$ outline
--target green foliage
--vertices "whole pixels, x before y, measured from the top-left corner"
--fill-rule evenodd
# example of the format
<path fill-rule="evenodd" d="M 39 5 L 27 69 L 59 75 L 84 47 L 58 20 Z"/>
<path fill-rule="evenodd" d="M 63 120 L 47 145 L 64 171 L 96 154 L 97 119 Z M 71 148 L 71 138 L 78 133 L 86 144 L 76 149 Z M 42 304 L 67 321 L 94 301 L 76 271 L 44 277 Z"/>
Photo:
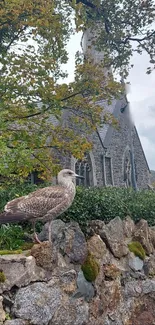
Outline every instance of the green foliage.
<path fill-rule="evenodd" d="M 11 224 L 3 225 L 0 226 L 0 248 L 1 250 L 6 249 L 11 251 L 20 249 L 23 250 L 27 249 L 32 243 L 25 243 L 24 238 L 24 233 L 27 232 L 32 232 L 32 228 L 31 223 L 24 222 L 22 225 Z M 35 190 L 39 187 L 50 185 L 45 183 L 39 186 L 33 185 L 27 182 L 16 185 L 5 187 L 4 186 L 0 188 L 0 211 L 3 211 L 3 209 L 6 203 L 11 200 L 20 196 L 26 195 L 31 192 Z M 39 233 L 41 230 L 41 224 L 39 221 L 36 225 L 36 229 Z"/>
<path fill-rule="evenodd" d="M 84 232 L 86 230 L 88 222 L 94 219 L 102 220 L 107 223 L 112 219 L 118 216 L 123 220 L 128 214 L 136 222 L 143 218 L 147 220 L 149 225 L 151 226 L 155 225 L 155 191 L 144 190 L 136 192 L 131 189 L 119 188 L 91 188 L 77 187 L 77 191 L 75 199 L 70 208 L 60 217 L 63 221 L 68 222 L 71 220 L 77 221 Z M 24 241 L 23 239 L 24 231 L 31 232 L 31 224 L 25 223 L 21 226 L 13 225 L 2 225 L 0 229 L 0 249 L 9 249 L 9 250 L 22 248 Z M 0 189 L 0 209 L 2 211 L 6 203 L 10 200 L 16 197 L 27 194 L 38 187 L 27 183 L 23 183 L 16 186 Z M 37 231 L 40 232 L 42 226 L 39 222 L 37 226 Z"/>
<path fill-rule="evenodd" d="M 5 184 L 0 186 L 0 211 L 2 211 L 6 203 L 11 200 L 20 196 L 26 195 L 31 192 L 37 189 L 37 186 L 35 185 L 30 184 L 29 182 L 25 182 L 20 184 L 19 183 L 12 186 L 5 186 Z M 44 185 L 45 187 L 45 184 Z"/>
<path fill-rule="evenodd" d="M 89 252 L 88 251 L 88 255 L 86 260 L 82 266 L 81 267 L 82 270 L 85 277 L 87 281 L 91 281 L 89 282 L 95 281 L 96 278 L 99 272 L 99 265 L 92 254 Z"/>
<path fill-rule="evenodd" d="M 51 172 L 55 175 L 60 167 L 58 156 L 73 156 L 78 159 L 82 159 L 85 152 L 92 148 L 92 144 L 88 134 L 96 131 L 101 122 L 101 114 L 102 108 L 95 103 L 102 98 L 110 103 L 113 98 L 121 96 L 122 90 L 121 85 L 117 83 L 113 77 L 105 75 L 103 68 L 111 66 L 125 77 L 128 73 L 132 56 L 135 51 L 140 54 L 145 50 L 149 56 L 150 64 L 146 73 L 151 73 L 151 67 L 155 68 L 155 32 L 152 26 L 155 18 L 155 6 L 153 0 L 144 1 L 138 0 L 116 0 L 94 1 L 76 0 L 72 1 L 50 0 L 26 0 L 11 0 L 7 1 L 0 1 L 0 123 L 0 146 L 1 150 L 0 161 L 0 174 L 6 180 L 12 181 L 27 177 L 30 172 L 37 169 L 43 179 L 51 179 Z M 73 19 L 75 19 L 76 31 L 85 30 L 91 26 L 95 33 L 92 45 L 100 51 L 104 50 L 104 62 L 95 64 L 90 56 L 83 61 L 83 56 L 77 53 L 76 58 L 75 81 L 68 84 L 60 82 L 68 75 L 62 69 L 62 65 L 68 63 L 68 54 L 66 48 L 67 43 L 71 35 L 75 33 Z M 63 114 L 65 108 L 72 113 L 69 117 L 69 125 L 75 125 L 75 130 L 81 130 L 80 134 L 63 123 Z M 110 124 L 116 124 L 116 120 L 109 115 Z M 59 123 L 52 123 L 53 119 Z"/>
<path fill-rule="evenodd" d="M 136 222 L 143 218 L 147 220 L 149 225 L 155 225 L 155 191 L 144 190 L 136 192 L 131 189 L 119 188 L 82 188 L 77 188 L 77 193 L 74 201 L 72 205 L 64 215 L 60 218 L 63 220 L 69 222 L 70 219 L 77 221 L 81 225 L 84 230 L 87 225 L 87 222 L 94 219 L 99 219 L 108 222 L 112 219 L 118 216 L 123 220 L 128 214 Z"/>
<path fill-rule="evenodd" d="M 0 229 L 0 248 L 1 250 L 5 249 L 10 250 L 15 250 L 19 248 L 24 242 L 23 235 L 24 237 L 24 232 L 21 226 L 15 225 L 2 225 Z"/>
<path fill-rule="evenodd" d="M 0 271 L 0 283 L 4 283 L 6 279 L 6 277 L 3 271 Z"/>
<path fill-rule="evenodd" d="M 8 1 L 1 1 L 0 6 L 0 89 L 0 146 L 1 150 L 0 161 L 0 173 L 5 179 L 18 180 L 22 178 L 27 178 L 28 174 L 35 170 L 39 171 L 43 179 L 51 179 L 51 173 L 55 175 L 60 168 L 58 155 L 73 155 L 78 159 L 82 159 L 86 151 L 92 148 L 91 142 L 85 134 L 85 130 L 92 133 L 100 125 L 102 108 L 95 104 L 101 96 L 110 101 L 121 87 L 112 77 L 106 78 L 106 86 L 100 87 L 105 77 L 103 69 L 90 62 L 81 62 L 76 65 L 75 82 L 67 83 L 60 83 L 67 75 L 62 69 L 62 64 L 66 64 L 68 60 L 68 54 L 66 50 L 66 46 L 71 34 L 73 34 L 73 10 L 70 1 L 50 0 L 28 1 L 20 0 L 10 0 Z M 71 122 L 84 132 L 82 136 L 63 123 L 63 113 L 66 108 L 72 112 Z"/>
<path fill-rule="evenodd" d="M 155 5 L 153 0 L 123 0 L 125 1 L 118 0 L 90 1 L 80 0 L 76 0 L 76 4 L 84 4 L 77 10 L 78 18 L 82 17 L 92 29 L 93 25 L 96 32 L 97 28 L 98 23 L 98 37 L 96 42 L 98 49 L 104 51 L 104 63 L 112 65 L 114 69 L 120 69 L 121 73 L 126 77 L 130 66 L 132 67 L 130 60 L 135 50 L 140 55 L 144 50 L 148 54 L 150 61 L 150 67 L 147 68 L 148 75 L 155 66 L 155 51 L 154 47 L 155 39 L 155 33 L 152 25 L 155 17 Z"/>
<path fill-rule="evenodd" d="M 145 251 L 140 242 L 136 241 L 134 241 L 128 244 L 129 251 L 130 250 L 132 252 L 141 259 L 144 260 L 146 255 Z"/>

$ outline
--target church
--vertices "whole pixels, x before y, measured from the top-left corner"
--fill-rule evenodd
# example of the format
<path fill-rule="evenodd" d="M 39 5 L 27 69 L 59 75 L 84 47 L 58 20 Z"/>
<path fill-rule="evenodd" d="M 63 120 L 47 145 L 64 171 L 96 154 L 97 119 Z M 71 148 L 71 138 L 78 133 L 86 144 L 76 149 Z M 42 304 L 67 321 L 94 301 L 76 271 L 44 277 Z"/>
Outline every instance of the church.
<path fill-rule="evenodd" d="M 77 180 L 77 185 L 90 186 L 97 186 L 101 187 L 105 186 L 124 187 L 132 187 L 136 190 L 141 189 L 147 189 L 150 184 L 150 170 L 135 126 L 131 118 L 129 105 L 126 94 L 124 94 L 118 99 L 113 99 L 109 106 L 105 100 L 100 100 L 97 104 L 103 107 L 103 111 L 112 114 L 117 121 L 118 125 L 118 129 L 108 124 L 103 124 L 97 131 L 92 134 L 90 139 L 93 145 L 91 152 L 85 154 L 85 159 L 82 161 L 77 160 L 73 157 L 59 157 L 61 168 L 69 168 L 73 170 L 78 174 L 84 176 L 83 180 Z M 84 33 L 82 41 L 82 48 L 85 55 L 91 55 L 96 63 L 103 61 L 105 53 L 97 51 L 94 45 L 94 31 L 87 29 Z M 67 124 L 69 112 L 65 111 L 63 115 L 63 123 Z M 51 123 L 57 123 L 54 118 L 51 117 Z"/>
<path fill-rule="evenodd" d="M 67 158 L 63 157 L 61 160 L 62 167 L 66 168 L 70 168 L 78 174 L 84 176 L 84 180 L 77 180 L 77 185 L 92 186 L 99 186 L 132 187 L 137 190 L 140 189 L 148 189 L 150 182 L 150 170 L 135 125 L 131 118 L 129 104 L 127 100 L 126 93 L 120 99 L 113 99 L 112 103 L 109 105 L 103 100 L 97 103 L 99 105 L 104 108 L 104 112 L 106 111 L 113 115 L 118 123 L 118 128 L 115 128 L 110 125 L 105 124 L 92 134 L 91 139 L 93 146 L 92 151 L 86 154 L 84 161 L 78 161 L 73 157 Z M 103 61 L 104 53 L 97 50 L 94 45 L 94 31 L 87 29 L 84 33 L 82 41 L 82 47 L 85 54 L 93 57 L 95 63 Z"/>
<path fill-rule="evenodd" d="M 132 187 L 138 189 L 148 188 L 150 181 L 150 170 L 138 135 L 135 124 L 129 125 L 129 106 L 127 102 L 125 106 L 125 100 L 115 100 L 110 108 L 111 112 L 118 121 L 119 127 L 118 129 L 108 125 L 105 125 L 97 131 L 99 132 L 92 137 L 93 149 L 86 157 L 85 161 L 76 161 L 72 156 L 70 163 L 70 167 L 78 173 L 84 176 L 83 186 L 101 186 Z"/>
<path fill-rule="evenodd" d="M 147 162 L 137 130 L 130 116 L 130 111 L 129 104 L 125 95 L 118 99 L 114 99 L 109 107 L 105 101 L 106 100 L 102 100 L 96 104 L 103 106 L 104 110 L 112 114 L 118 123 L 118 128 L 114 127 L 108 124 L 104 124 L 95 132 L 91 135 L 92 151 L 86 154 L 83 161 L 78 160 L 73 157 L 58 156 L 62 168 L 68 168 L 73 170 L 78 174 L 84 177 L 82 180 L 77 179 L 77 185 L 90 186 L 97 186 L 101 187 L 105 186 L 124 187 L 132 187 L 135 189 L 147 189 L 150 184 L 150 177 L 151 173 Z M 63 116 L 64 123 L 67 120 L 67 112 L 65 112 Z M 51 118 L 51 123 L 56 123 L 56 121 Z"/>

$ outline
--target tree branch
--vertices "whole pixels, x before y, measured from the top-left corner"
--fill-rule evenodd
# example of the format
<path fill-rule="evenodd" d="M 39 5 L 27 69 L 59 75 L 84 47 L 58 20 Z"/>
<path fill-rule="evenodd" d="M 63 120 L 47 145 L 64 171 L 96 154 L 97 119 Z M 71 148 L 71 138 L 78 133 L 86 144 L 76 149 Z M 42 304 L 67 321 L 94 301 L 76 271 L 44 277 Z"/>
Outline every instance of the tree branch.
<path fill-rule="evenodd" d="M 25 25 L 25 26 L 18 31 L 18 32 L 12 39 L 5 49 L 7 51 L 8 51 L 11 45 L 12 45 L 15 40 L 19 40 L 18 39 L 21 33 L 25 30 L 27 30 L 25 29 L 29 26 L 27 25 Z"/>
<path fill-rule="evenodd" d="M 154 34 L 155 36 L 155 32 L 154 30 L 151 34 L 147 35 L 142 38 L 127 37 L 126 38 L 124 41 L 120 41 L 119 43 L 123 43 L 126 44 L 128 40 L 131 41 L 142 42 L 142 41 L 150 39 Z"/>
<path fill-rule="evenodd" d="M 12 119 L 3 121 L 6 123 L 7 122 L 14 121 L 16 119 L 25 119 L 33 117 L 38 116 L 48 111 L 51 107 L 51 106 L 50 104 L 47 108 L 42 111 L 41 111 L 31 114 L 24 116 L 16 116 Z M 60 100 L 62 102 L 76 96 L 77 95 L 81 94 L 81 92 L 77 92 L 75 93 L 70 95 Z"/>
<path fill-rule="evenodd" d="M 32 154 L 34 158 L 38 160 L 45 168 L 51 172 L 51 171 L 45 163 L 34 154 Z"/>
<path fill-rule="evenodd" d="M 96 5 L 95 5 L 89 1 L 85 0 L 76 0 L 77 5 L 78 3 L 82 3 L 88 7 L 94 9 L 96 9 Z"/>
<path fill-rule="evenodd" d="M 50 146 L 46 145 L 48 146 L 35 147 L 33 148 L 34 150 L 41 149 L 45 149 L 49 148 L 54 149 L 59 149 L 59 147 L 57 146 Z M 7 148 L 11 149 L 15 149 L 16 147 L 15 146 L 7 145 Z M 27 147 L 23 149 L 28 150 L 31 148 Z"/>

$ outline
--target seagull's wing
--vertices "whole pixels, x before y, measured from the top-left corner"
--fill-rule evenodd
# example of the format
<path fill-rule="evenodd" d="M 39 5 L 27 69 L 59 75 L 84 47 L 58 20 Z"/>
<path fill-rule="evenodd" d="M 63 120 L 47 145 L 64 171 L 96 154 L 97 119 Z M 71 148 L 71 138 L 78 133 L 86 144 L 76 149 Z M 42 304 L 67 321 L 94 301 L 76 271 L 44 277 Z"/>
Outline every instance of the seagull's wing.
<path fill-rule="evenodd" d="M 64 197 L 65 191 L 66 193 L 66 188 L 61 186 L 48 186 L 50 187 L 41 188 L 33 192 L 28 195 L 29 199 L 31 197 L 40 197 L 42 196 L 48 198 L 53 198 Z"/>
<path fill-rule="evenodd" d="M 33 192 L 26 196 L 23 196 L 19 198 L 17 198 L 7 203 L 5 207 L 5 217 L 4 214 L 0 217 L 0 222 L 2 222 L 1 220 L 5 218 L 5 222 L 13 222 L 31 219 L 32 218 L 42 217 L 48 213 L 48 211 L 50 211 L 56 207 L 61 204 L 65 201 L 65 194 L 66 196 L 65 188 L 58 186 L 51 187 L 53 186 L 49 187 L 43 188 Z"/>

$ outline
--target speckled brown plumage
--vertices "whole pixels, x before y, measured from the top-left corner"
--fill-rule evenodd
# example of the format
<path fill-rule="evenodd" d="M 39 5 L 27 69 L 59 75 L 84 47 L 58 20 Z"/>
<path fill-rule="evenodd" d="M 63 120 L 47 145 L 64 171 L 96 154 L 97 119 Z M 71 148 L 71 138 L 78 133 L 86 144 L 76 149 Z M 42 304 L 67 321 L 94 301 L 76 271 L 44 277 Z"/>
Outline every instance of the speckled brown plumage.
<path fill-rule="evenodd" d="M 41 220 L 45 222 L 51 221 L 68 209 L 72 203 L 74 199 L 76 190 L 75 191 L 75 186 L 73 182 L 73 178 L 78 177 L 73 171 L 65 169 L 61 171 L 58 175 L 58 180 L 59 186 L 51 186 L 44 188 L 39 189 L 33 192 L 28 195 L 17 198 L 7 203 L 4 209 L 4 213 L 0 214 L 0 223 L 17 222 L 29 220 L 34 224 L 37 220 Z"/>

